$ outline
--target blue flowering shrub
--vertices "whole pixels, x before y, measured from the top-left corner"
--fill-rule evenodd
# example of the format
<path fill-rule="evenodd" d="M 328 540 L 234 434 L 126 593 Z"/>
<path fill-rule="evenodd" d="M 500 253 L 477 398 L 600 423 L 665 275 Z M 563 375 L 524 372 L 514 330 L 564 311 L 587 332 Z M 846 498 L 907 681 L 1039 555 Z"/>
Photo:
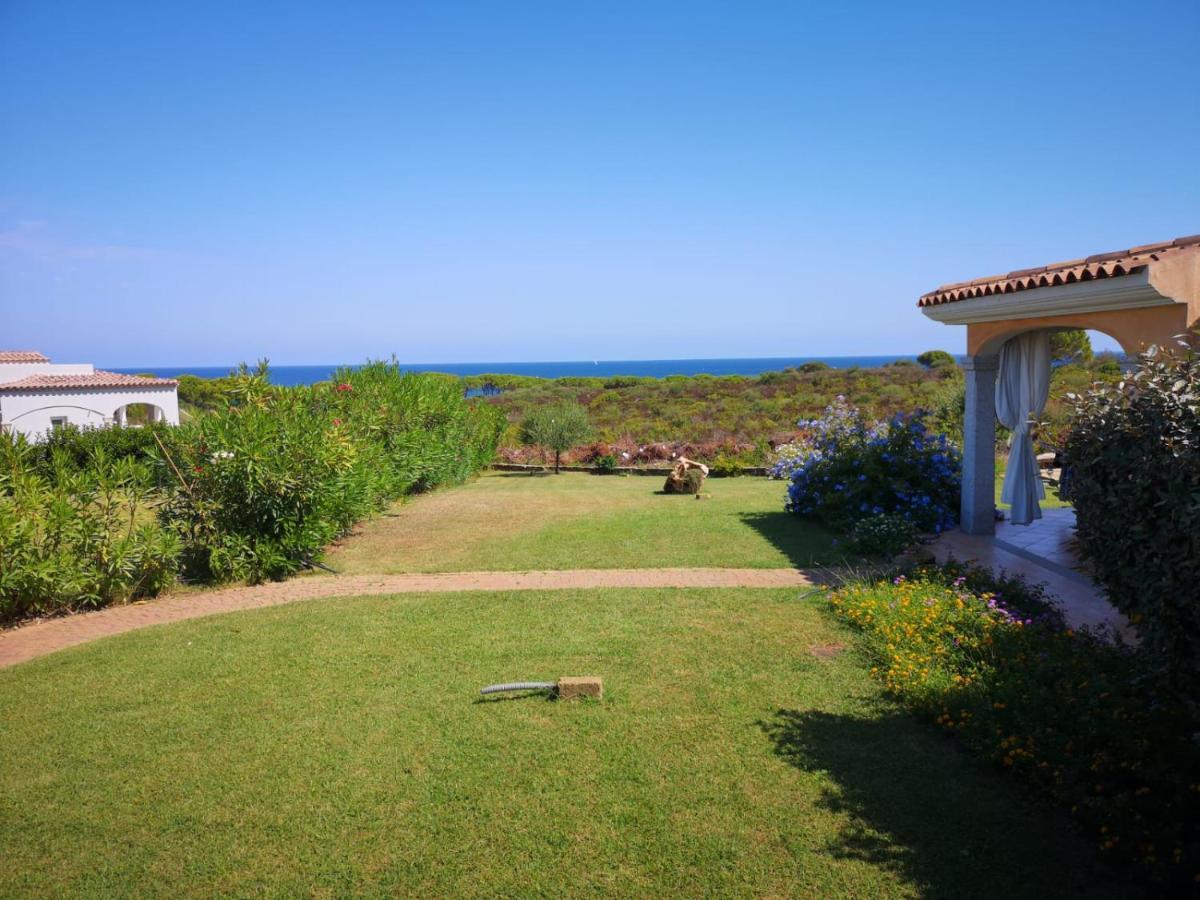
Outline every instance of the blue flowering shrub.
<path fill-rule="evenodd" d="M 893 515 L 911 524 L 917 531 L 939 533 L 956 524 L 961 488 L 961 455 L 943 434 L 931 433 L 924 413 L 898 414 L 886 422 L 870 423 L 840 396 L 818 420 L 799 423 L 806 433 L 805 439 L 789 447 L 772 468 L 771 477 L 789 480 L 786 507 L 789 512 L 821 521 L 838 531 L 851 532 L 859 519 Z"/>

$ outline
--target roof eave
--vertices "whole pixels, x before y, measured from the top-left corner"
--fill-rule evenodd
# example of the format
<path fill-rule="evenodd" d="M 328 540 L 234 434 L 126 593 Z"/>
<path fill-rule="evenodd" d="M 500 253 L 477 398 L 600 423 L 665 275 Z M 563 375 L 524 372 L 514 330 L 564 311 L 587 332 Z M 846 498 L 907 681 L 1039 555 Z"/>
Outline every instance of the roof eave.
<path fill-rule="evenodd" d="M 994 294 L 921 307 L 921 311 L 931 319 L 945 324 L 960 325 L 1029 317 L 1033 318 L 1168 305 L 1179 302 L 1159 292 L 1150 282 L 1150 271 L 1144 269 L 1133 274 L 1055 286 L 1034 288 L 1007 294 Z"/>

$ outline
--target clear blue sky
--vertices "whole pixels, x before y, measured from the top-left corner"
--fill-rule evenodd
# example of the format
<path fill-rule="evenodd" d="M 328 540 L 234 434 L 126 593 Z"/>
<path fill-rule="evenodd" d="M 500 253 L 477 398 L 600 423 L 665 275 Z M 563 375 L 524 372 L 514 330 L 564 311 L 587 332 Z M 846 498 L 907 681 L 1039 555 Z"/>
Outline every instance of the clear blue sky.
<path fill-rule="evenodd" d="M 819 355 L 961 350 L 962 332 L 925 321 L 913 303 L 937 284 L 1200 231 L 1200 3 L 533 3 L 81 3 L 5 0 L 0 11 L 0 344 L 110 365 L 222 364 L 269 355 L 276 364 L 354 361 L 393 353 L 410 362 Z"/>

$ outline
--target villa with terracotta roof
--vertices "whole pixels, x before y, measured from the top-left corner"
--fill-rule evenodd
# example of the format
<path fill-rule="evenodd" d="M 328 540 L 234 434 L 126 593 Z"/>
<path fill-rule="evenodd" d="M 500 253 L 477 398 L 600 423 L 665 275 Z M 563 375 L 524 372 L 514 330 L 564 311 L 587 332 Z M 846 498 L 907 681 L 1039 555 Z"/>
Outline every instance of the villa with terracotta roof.
<path fill-rule="evenodd" d="M 1151 345 L 1170 346 L 1179 338 L 1200 340 L 1200 234 L 937 287 L 919 298 L 918 306 L 926 316 L 941 323 L 966 326 L 966 385 L 961 528 L 971 535 L 995 534 L 995 449 L 997 416 L 1014 434 L 1003 494 L 1004 502 L 1013 503 L 1012 523 L 1025 526 L 1042 517 L 1038 500 L 1045 496 L 1037 477 L 1031 437 L 1032 425 L 1046 404 L 1050 367 L 1047 336 L 1052 331 L 1089 328 L 1116 338 L 1126 353 L 1133 356 Z"/>
<path fill-rule="evenodd" d="M 176 424 L 180 423 L 176 380 L 136 376 L 99 370 L 90 364 L 54 364 L 43 354 L 33 351 L 0 351 L 0 431 L 22 433 L 34 441 L 44 437 L 51 429 L 69 424 L 84 427 L 101 427 L 126 424 L 130 406 L 149 407 L 151 420 Z"/>

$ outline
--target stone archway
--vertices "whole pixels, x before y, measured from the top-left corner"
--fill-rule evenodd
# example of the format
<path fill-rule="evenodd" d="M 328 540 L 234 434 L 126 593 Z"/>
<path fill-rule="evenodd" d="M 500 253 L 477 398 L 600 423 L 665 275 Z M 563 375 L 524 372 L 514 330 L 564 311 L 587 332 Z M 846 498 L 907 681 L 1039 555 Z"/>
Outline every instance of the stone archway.
<path fill-rule="evenodd" d="M 166 414 L 162 407 L 155 404 L 141 401 L 136 401 L 123 404 L 115 409 L 110 418 L 115 425 L 122 427 L 139 427 L 146 424 L 161 422 L 166 420 Z"/>
<path fill-rule="evenodd" d="M 1172 336 L 1185 332 L 1188 328 L 1176 311 L 1165 307 L 1068 314 L 1049 317 L 1029 317 L 967 324 L 968 355 L 996 355 L 1006 341 L 1023 333 L 1042 330 L 1051 331 L 1080 330 L 1102 332 L 1117 341 L 1126 355 L 1134 357 L 1152 344 L 1161 344 L 1166 336 Z"/>

